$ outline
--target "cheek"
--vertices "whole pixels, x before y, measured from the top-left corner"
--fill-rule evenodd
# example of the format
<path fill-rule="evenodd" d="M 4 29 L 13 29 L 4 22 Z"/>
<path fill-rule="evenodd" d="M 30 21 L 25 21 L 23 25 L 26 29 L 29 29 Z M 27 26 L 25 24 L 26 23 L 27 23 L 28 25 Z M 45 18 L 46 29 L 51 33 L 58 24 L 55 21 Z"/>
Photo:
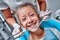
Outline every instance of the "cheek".
<path fill-rule="evenodd" d="M 21 21 L 22 26 L 25 28 L 26 28 L 26 26 L 27 22 L 25 21 L 26 22 Z"/>
<path fill-rule="evenodd" d="M 26 28 L 26 21 L 24 22 L 19 19 L 21 26 L 24 26 L 22 27 Z"/>
<path fill-rule="evenodd" d="M 39 21 L 39 19 L 36 15 L 35 17 L 32 17 L 32 19 Z"/>

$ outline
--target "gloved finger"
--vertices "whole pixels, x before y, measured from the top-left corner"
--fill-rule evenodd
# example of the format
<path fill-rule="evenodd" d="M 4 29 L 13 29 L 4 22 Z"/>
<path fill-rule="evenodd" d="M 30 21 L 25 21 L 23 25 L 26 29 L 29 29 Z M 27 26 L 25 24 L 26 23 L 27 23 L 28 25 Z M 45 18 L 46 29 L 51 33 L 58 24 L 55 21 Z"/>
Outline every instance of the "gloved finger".
<path fill-rule="evenodd" d="M 51 13 L 53 11 L 49 10 L 48 13 Z"/>
<path fill-rule="evenodd" d="M 47 13 L 49 10 L 46 10 Z"/>
<path fill-rule="evenodd" d="M 45 16 L 49 15 L 53 12 L 51 10 L 47 12 L 43 15 Z"/>
<path fill-rule="evenodd" d="M 49 12 L 51 10 L 46 10 L 46 12 Z"/>
<path fill-rule="evenodd" d="M 23 32 L 19 32 L 18 34 L 14 35 L 14 39 L 15 38 L 19 37 L 25 33 L 25 31 L 21 31 Z"/>
<path fill-rule="evenodd" d="M 12 35 L 15 35 L 19 33 L 21 31 L 18 29 L 14 29 L 12 33 Z"/>
<path fill-rule="evenodd" d="M 42 19 L 47 20 L 49 19 L 49 16 L 46 16 Z"/>

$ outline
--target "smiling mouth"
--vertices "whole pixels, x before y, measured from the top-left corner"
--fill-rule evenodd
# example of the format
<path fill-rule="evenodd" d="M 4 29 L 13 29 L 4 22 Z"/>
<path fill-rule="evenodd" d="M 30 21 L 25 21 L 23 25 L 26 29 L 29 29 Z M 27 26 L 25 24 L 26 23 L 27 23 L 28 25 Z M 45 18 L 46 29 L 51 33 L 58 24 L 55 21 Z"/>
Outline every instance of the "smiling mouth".
<path fill-rule="evenodd" d="M 35 28 L 36 28 L 36 26 L 37 22 L 35 22 L 30 25 L 26 27 Z"/>

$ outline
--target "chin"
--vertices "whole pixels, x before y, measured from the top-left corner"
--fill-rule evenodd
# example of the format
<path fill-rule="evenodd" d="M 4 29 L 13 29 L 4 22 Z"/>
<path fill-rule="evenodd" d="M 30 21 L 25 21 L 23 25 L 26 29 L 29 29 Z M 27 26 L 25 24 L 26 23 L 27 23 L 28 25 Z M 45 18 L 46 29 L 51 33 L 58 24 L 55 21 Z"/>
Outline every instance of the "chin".
<path fill-rule="evenodd" d="M 35 32 L 39 29 L 37 28 L 33 29 L 30 29 L 31 32 Z"/>
<path fill-rule="evenodd" d="M 29 27 L 28 28 L 29 31 L 33 32 L 37 31 L 39 27 L 38 26 L 38 21 L 36 21 L 34 25 L 32 25 Z"/>

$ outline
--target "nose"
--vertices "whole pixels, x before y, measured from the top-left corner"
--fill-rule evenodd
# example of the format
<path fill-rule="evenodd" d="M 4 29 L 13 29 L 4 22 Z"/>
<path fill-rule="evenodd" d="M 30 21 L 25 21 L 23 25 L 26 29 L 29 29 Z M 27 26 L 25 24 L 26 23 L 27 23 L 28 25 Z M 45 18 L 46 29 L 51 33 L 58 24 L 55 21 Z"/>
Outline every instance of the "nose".
<path fill-rule="evenodd" d="M 29 24 L 33 23 L 33 20 L 30 18 L 28 18 L 28 22 Z"/>

